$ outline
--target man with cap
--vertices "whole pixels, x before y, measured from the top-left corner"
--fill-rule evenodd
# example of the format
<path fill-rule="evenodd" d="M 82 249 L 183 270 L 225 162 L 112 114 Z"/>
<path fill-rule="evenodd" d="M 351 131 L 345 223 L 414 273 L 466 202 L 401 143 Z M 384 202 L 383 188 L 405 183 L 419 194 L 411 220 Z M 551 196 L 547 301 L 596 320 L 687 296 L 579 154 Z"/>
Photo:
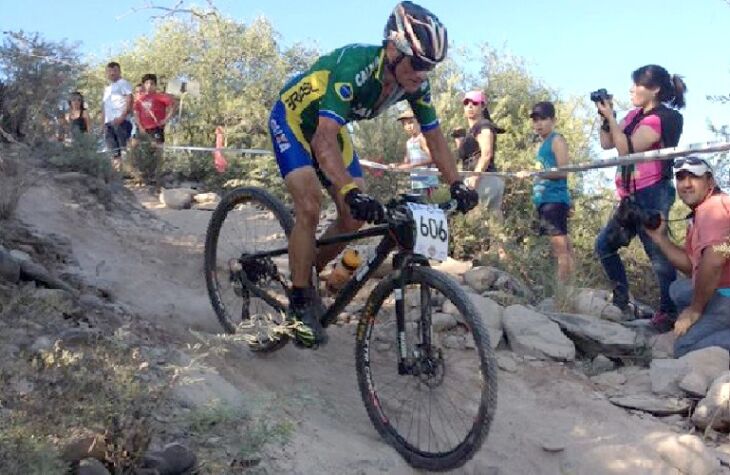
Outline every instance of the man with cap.
<path fill-rule="evenodd" d="M 412 110 L 408 108 L 398 115 L 397 119 L 401 124 L 409 137 L 406 143 L 406 152 L 404 158 L 404 163 L 396 167 L 399 169 L 406 169 L 411 170 L 415 168 L 421 168 L 428 167 L 434 163 L 425 138 L 417 121 Z M 415 172 L 410 173 L 411 183 L 411 189 L 415 193 L 430 197 L 431 193 L 438 185 L 438 177 L 435 175 L 425 175 Z"/>
<path fill-rule="evenodd" d="M 676 268 L 692 278 L 676 280 L 670 287 L 670 294 L 680 313 L 674 326 L 674 333 L 677 337 L 674 347 L 675 358 L 692 351 L 717 345 L 730 351 L 730 251 L 730 196 L 720 190 L 715 181 L 712 169 L 706 161 L 698 157 L 690 156 L 675 161 L 674 170 L 677 191 L 681 200 L 691 209 L 688 219 L 685 244 L 683 248 L 671 242 L 665 231 L 665 222 L 656 230 L 645 229 L 647 233 Z"/>

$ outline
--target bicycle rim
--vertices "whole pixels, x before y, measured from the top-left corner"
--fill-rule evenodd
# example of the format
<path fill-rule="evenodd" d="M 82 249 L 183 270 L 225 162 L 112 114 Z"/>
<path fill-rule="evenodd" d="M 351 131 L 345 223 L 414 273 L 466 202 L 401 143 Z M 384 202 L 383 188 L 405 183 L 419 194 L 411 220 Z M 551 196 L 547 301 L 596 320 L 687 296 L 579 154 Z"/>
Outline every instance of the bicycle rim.
<path fill-rule="evenodd" d="M 477 452 L 488 432 L 496 405 L 496 373 L 494 359 L 486 331 L 473 304 L 455 282 L 431 269 L 416 268 L 409 271 L 405 295 L 406 326 L 403 338 L 406 343 L 408 374 L 399 369 L 395 304 L 400 289 L 396 277 L 383 281 L 374 292 L 358 327 L 357 356 L 358 379 L 362 396 L 370 417 L 377 430 L 414 467 L 432 470 L 449 470 L 463 465 Z"/>
<path fill-rule="evenodd" d="M 293 226 L 293 220 L 289 211 L 280 201 L 263 190 L 254 188 L 239 188 L 226 195 L 214 212 L 208 227 L 205 251 L 205 271 L 210 299 L 218 319 L 226 332 L 238 334 L 254 351 L 272 351 L 284 345 L 288 339 L 280 330 L 286 318 L 281 311 L 273 307 L 251 293 L 241 283 L 244 276 L 261 289 L 273 296 L 284 305 L 289 304 L 282 283 L 288 274 L 288 254 L 264 259 L 247 259 L 246 256 L 263 251 L 286 247 L 288 234 Z"/>

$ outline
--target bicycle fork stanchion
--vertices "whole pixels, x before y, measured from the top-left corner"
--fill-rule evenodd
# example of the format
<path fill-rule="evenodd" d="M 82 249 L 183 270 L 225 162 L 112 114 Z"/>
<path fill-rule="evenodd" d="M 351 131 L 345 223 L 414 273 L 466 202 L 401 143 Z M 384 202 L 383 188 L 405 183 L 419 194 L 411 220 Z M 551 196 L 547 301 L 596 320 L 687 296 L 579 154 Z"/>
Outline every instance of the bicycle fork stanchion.
<path fill-rule="evenodd" d="M 400 272 L 398 288 L 395 289 L 396 330 L 397 333 L 396 338 L 398 349 L 398 374 L 402 375 L 409 374 L 410 370 L 407 363 L 407 346 L 405 329 L 406 325 L 405 304 L 406 284 L 405 273 L 403 267 L 398 271 Z"/>
<path fill-rule="evenodd" d="M 420 360 L 423 355 L 415 354 L 412 363 L 408 359 L 408 345 L 406 335 L 406 289 L 409 269 L 414 265 L 420 265 L 429 266 L 428 260 L 409 253 L 400 253 L 394 257 L 394 268 L 398 269 L 399 274 L 398 281 L 398 287 L 395 291 L 396 327 L 396 338 L 398 350 L 398 371 L 399 375 L 413 374 L 418 372 L 416 361 Z M 430 315 L 424 318 L 424 308 L 423 304 L 424 288 L 421 287 L 419 311 L 420 311 L 418 329 L 421 333 L 423 346 L 426 346 L 427 356 L 430 356 Z M 426 293 L 430 303 L 430 292 L 425 288 Z M 417 344 L 416 349 L 421 350 Z"/>

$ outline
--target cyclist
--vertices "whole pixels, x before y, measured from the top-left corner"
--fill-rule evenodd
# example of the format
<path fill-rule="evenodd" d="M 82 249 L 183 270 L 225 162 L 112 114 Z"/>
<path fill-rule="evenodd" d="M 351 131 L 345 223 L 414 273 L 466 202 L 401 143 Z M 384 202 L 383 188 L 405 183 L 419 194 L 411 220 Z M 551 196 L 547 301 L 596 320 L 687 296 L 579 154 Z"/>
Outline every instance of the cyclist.
<path fill-rule="evenodd" d="M 478 195 L 459 180 L 455 163 L 441 129 L 432 102 L 427 73 L 447 56 L 447 31 L 436 16 L 426 9 L 409 1 L 397 3 L 386 23 L 382 45 L 347 45 L 319 58 L 310 69 L 292 79 L 283 87 L 270 115 L 269 126 L 274 151 L 280 171 L 294 203 L 295 225 L 289 237 L 289 256 L 292 285 L 291 306 L 296 318 L 302 323 L 297 331 L 297 340 L 306 347 L 324 343 L 328 340 L 319 320 L 324 309 L 311 280 L 312 266 L 318 272 L 339 253 L 344 245 L 332 245 L 315 250 L 315 232 L 319 220 L 322 197 L 318 179 L 336 203 L 338 217 L 323 235 L 330 236 L 357 230 L 366 222 L 378 222 L 384 218 L 384 209 L 376 199 L 367 194 L 361 168 L 346 123 L 375 117 L 398 101 L 407 100 L 420 125 L 433 158 L 461 212 L 465 213 L 477 205 Z"/>

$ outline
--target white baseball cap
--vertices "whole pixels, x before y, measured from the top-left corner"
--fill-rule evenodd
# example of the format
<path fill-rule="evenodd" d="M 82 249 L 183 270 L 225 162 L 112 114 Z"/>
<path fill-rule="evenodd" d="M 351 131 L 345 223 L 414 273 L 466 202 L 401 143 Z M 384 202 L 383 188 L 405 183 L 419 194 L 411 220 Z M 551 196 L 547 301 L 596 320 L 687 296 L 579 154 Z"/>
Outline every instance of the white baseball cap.
<path fill-rule="evenodd" d="M 713 175 L 713 171 L 708 162 L 703 159 L 696 156 L 687 156 L 675 160 L 673 167 L 675 176 L 682 171 L 687 171 L 698 177 L 708 174 Z"/>

